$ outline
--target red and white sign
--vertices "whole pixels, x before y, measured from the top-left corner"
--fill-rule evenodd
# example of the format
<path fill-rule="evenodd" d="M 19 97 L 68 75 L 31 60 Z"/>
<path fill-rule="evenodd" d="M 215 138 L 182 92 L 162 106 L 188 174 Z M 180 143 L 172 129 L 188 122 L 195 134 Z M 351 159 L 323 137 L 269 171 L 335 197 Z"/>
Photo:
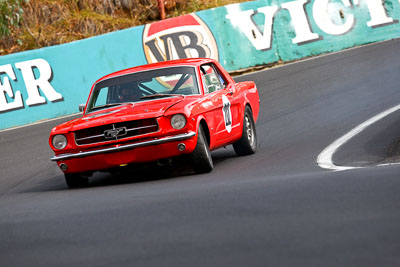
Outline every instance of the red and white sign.
<path fill-rule="evenodd" d="M 216 42 L 211 32 L 205 23 L 195 14 L 186 15 L 161 21 L 146 25 L 143 32 L 143 45 L 146 58 L 148 63 L 162 62 L 168 60 L 190 58 L 195 58 L 199 57 L 204 58 L 212 58 L 218 61 L 218 50 Z"/>

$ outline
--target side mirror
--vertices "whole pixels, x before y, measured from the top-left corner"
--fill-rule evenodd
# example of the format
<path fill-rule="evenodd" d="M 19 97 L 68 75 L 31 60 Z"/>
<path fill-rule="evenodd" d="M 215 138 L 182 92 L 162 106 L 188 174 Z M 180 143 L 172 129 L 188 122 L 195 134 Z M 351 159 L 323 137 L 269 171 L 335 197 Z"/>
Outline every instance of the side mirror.
<path fill-rule="evenodd" d="M 79 104 L 79 111 L 82 112 L 83 112 L 85 108 L 85 104 Z"/>

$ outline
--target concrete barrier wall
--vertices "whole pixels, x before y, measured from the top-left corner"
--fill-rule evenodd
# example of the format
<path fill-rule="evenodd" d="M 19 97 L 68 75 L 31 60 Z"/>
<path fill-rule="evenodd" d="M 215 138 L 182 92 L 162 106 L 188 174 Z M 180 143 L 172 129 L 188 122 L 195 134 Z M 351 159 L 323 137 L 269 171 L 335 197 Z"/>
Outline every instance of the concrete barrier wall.
<path fill-rule="evenodd" d="M 0 129 L 2 129 L 75 113 L 79 103 L 85 103 L 92 84 L 103 75 L 122 69 L 134 66 L 171 59 L 194 57 L 209 57 L 217 59 L 229 72 L 281 61 L 290 61 L 302 58 L 340 50 L 359 45 L 400 37 L 400 2 L 396 0 L 312 0 L 278 1 L 260 0 L 207 10 L 151 24 L 136 27 L 67 44 L 9 55 L 0 57 Z"/>

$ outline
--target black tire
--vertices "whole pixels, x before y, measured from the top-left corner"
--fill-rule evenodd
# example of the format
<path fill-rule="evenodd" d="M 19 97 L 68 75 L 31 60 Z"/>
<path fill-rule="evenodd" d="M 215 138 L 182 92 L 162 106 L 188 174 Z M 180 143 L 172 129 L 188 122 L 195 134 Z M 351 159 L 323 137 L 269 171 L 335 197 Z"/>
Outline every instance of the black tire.
<path fill-rule="evenodd" d="M 241 156 L 254 154 L 256 152 L 257 146 L 257 137 L 255 125 L 253 117 L 251 110 L 248 106 L 246 106 L 245 111 L 243 125 L 242 136 L 238 141 L 233 144 L 233 147 L 237 155 Z"/>
<path fill-rule="evenodd" d="M 213 163 L 211 155 L 208 144 L 205 137 L 204 131 L 201 125 L 199 126 L 197 143 L 195 148 L 191 155 L 192 168 L 193 168 L 195 172 L 199 174 L 212 172 L 213 167 Z"/>
<path fill-rule="evenodd" d="M 77 188 L 84 187 L 88 186 L 89 180 L 89 178 L 81 175 L 82 174 L 77 174 L 73 173 L 75 174 L 64 174 L 66 183 L 67 184 L 69 188 Z"/>

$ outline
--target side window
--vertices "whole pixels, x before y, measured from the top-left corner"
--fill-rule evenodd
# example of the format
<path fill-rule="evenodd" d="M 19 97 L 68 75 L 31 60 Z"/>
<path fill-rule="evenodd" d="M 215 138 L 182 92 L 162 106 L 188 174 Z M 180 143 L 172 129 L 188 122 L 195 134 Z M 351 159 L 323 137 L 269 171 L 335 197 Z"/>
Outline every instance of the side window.
<path fill-rule="evenodd" d="M 95 106 L 99 106 L 107 104 L 107 99 L 108 89 L 110 88 L 106 87 L 100 90 L 98 94 L 95 102 Z"/>
<path fill-rule="evenodd" d="M 211 93 L 215 91 L 223 89 L 225 86 L 225 82 L 221 84 L 221 80 L 224 81 L 219 73 L 217 72 L 212 64 L 205 64 L 200 67 L 201 69 L 203 80 L 205 91 L 206 94 Z"/>
<path fill-rule="evenodd" d="M 217 68 L 214 66 L 214 68 L 217 74 L 223 88 L 226 88 L 227 84 L 228 84 L 223 77 Z"/>

